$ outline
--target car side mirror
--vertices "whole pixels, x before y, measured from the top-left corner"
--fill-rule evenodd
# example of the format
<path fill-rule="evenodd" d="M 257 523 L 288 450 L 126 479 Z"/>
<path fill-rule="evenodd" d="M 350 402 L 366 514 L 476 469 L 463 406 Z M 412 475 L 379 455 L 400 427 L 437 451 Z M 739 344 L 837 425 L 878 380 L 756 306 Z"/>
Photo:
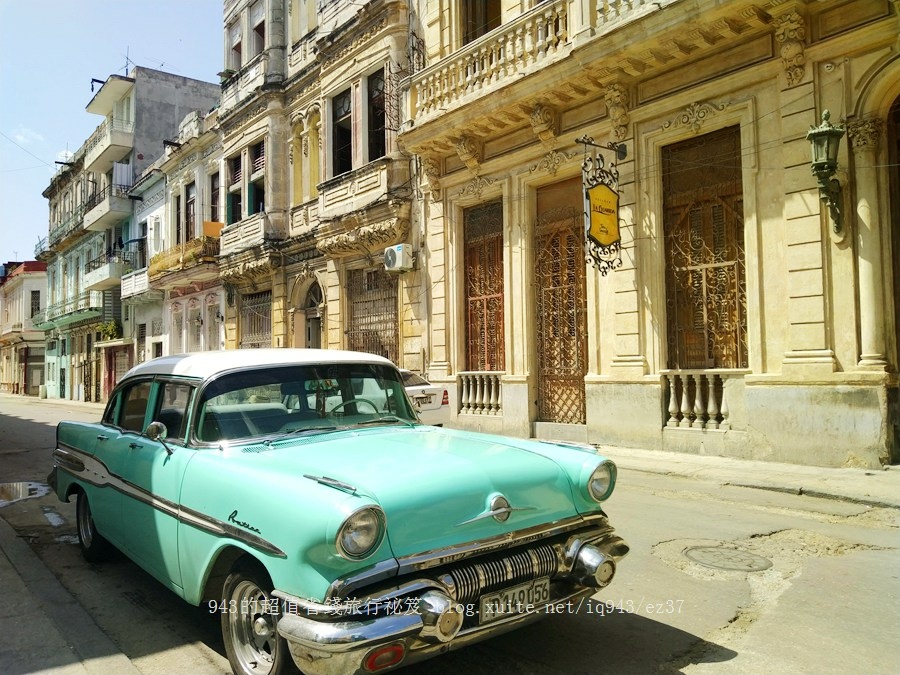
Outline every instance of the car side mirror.
<path fill-rule="evenodd" d="M 155 421 L 150 423 L 144 431 L 144 435 L 151 440 L 164 440 L 167 436 L 167 427 L 161 422 Z"/>
<path fill-rule="evenodd" d="M 149 424 L 145 430 L 143 435 L 149 439 L 155 441 L 160 441 L 170 456 L 173 452 L 169 446 L 164 442 L 167 435 L 167 428 L 165 424 L 161 422 L 155 421 Z"/>

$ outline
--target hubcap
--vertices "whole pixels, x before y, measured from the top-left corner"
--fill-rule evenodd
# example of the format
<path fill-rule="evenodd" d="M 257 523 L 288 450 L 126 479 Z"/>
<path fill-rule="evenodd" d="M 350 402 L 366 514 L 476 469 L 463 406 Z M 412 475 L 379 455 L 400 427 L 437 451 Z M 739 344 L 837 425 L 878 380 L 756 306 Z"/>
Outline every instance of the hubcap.
<path fill-rule="evenodd" d="M 89 548 L 92 542 L 92 518 L 89 505 L 85 497 L 79 497 L 78 520 L 78 528 L 82 543 L 84 547 Z"/>
<path fill-rule="evenodd" d="M 229 612 L 229 625 L 236 656 L 243 666 L 243 671 L 257 675 L 267 675 L 275 664 L 277 644 L 276 620 L 274 615 L 270 613 L 270 599 L 266 593 L 250 580 L 244 580 L 235 585 L 227 604 L 229 608 L 235 608 Z"/>

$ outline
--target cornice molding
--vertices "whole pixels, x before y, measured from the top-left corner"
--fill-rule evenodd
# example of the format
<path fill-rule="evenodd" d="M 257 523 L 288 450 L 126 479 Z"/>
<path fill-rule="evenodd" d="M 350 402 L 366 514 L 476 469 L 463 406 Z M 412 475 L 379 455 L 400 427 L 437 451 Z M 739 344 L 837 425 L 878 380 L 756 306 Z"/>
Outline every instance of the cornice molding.
<path fill-rule="evenodd" d="M 385 247 L 404 240 L 410 232 L 410 222 L 408 218 L 396 217 L 391 217 L 375 223 L 360 225 L 349 231 L 320 239 L 316 244 L 317 250 L 327 257 L 338 258 L 356 254 L 371 257 Z"/>

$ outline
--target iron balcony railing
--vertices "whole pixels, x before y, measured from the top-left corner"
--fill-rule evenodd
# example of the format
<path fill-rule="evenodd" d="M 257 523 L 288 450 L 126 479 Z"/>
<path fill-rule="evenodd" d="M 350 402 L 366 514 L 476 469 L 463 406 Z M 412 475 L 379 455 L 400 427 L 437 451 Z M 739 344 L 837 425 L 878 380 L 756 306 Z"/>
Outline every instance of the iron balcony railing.
<path fill-rule="evenodd" d="M 119 197 L 124 199 L 128 199 L 128 190 L 132 187 L 128 185 L 111 184 L 92 195 L 85 203 L 85 211 L 89 211 L 107 199 L 112 196 Z"/>
<path fill-rule="evenodd" d="M 105 253 L 89 261 L 85 266 L 85 272 L 91 272 L 109 264 L 121 263 L 134 267 L 137 256 L 137 251 L 117 251 L 110 253 Z"/>

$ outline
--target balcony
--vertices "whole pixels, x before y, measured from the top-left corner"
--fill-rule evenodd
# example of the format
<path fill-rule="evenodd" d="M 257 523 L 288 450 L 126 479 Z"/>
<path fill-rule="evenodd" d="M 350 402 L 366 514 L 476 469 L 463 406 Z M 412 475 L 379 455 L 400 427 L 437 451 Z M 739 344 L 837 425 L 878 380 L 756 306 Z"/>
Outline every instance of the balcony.
<path fill-rule="evenodd" d="M 685 5 L 677 0 L 600 0 L 591 3 L 572 0 L 544 0 L 527 11 L 410 76 L 407 103 L 408 124 L 397 138 L 407 151 L 436 157 L 461 155 L 451 161 L 448 172 L 455 171 L 462 159 L 472 170 L 494 150 L 478 147 L 478 143 L 504 145 L 497 140 L 530 130 L 542 140 L 547 140 L 568 124 L 558 116 L 605 99 L 596 113 L 617 116 L 615 134 L 626 134 L 627 116 L 618 111 L 626 82 L 634 82 L 635 104 L 655 99 L 675 85 L 667 77 L 673 71 L 722 57 L 717 53 L 737 35 L 754 38 L 754 52 L 735 59 L 770 59 L 772 17 L 748 3 L 708 3 L 708 9 L 684 22 Z"/>
<path fill-rule="evenodd" d="M 105 290 L 119 286 L 123 275 L 133 269 L 136 253 L 129 251 L 119 251 L 115 253 L 102 255 L 88 262 L 85 268 L 84 287 L 88 290 Z"/>
<path fill-rule="evenodd" d="M 291 208 L 291 212 L 289 238 L 297 237 L 311 234 L 317 230 L 319 225 L 318 208 L 318 200 L 314 200 Z"/>
<path fill-rule="evenodd" d="M 23 322 L 14 322 L 16 323 L 11 323 L 0 326 L 0 339 L 7 340 L 15 337 L 23 332 Z"/>
<path fill-rule="evenodd" d="M 103 293 L 98 291 L 85 291 L 65 301 L 51 305 L 45 310 L 35 315 L 31 320 L 37 330 L 48 330 L 54 327 L 59 327 L 90 318 L 102 316 L 104 305 Z"/>
<path fill-rule="evenodd" d="M 150 288 L 158 290 L 169 290 L 196 282 L 198 283 L 219 279 L 219 270 L 217 260 L 220 250 L 220 239 L 212 236 L 203 236 L 173 247 L 152 257 L 147 273 Z"/>
<path fill-rule="evenodd" d="M 54 323 L 48 319 L 48 307 L 36 313 L 32 318 L 32 324 L 36 330 L 40 330 L 44 331 L 52 329 L 54 327 Z"/>
<path fill-rule="evenodd" d="M 283 239 L 285 235 L 283 228 L 277 227 L 272 223 L 265 212 L 252 215 L 236 223 L 227 226 L 222 230 L 221 243 L 221 255 L 230 255 L 262 244 L 267 241 Z"/>
<path fill-rule="evenodd" d="M 150 288 L 148 268 L 143 268 L 134 272 L 130 272 L 122 276 L 121 283 L 121 298 L 123 303 L 132 305 L 147 302 L 159 301 L 163 299 L 163 292 Z"/>
<path fill-rule="evenodd" d="M 51 250 L 49 242 L 49 237 L 42 237 L 35 246 L 34 253 L 35 260 L 42 260 L 50 256 Z"/>
<path fill-rule="evenodd" d="M 351 171 L 323 181 L 317 187 L 319 194 L 319 218 L 323 221 L 342 217 L 346 213 L 364 209 L 392 190 L 407 183 L 409 176 L 406 163 L 393 161 L 387 158 L 380 158 Z"/>
<path fill-rule="evenodd" d="M 455 108 L 474 99 L 497 91 L 499 86 L 544 68 L 548 64 L 564 58 L 571 50 L 569 12 L 570 0 L 556 0 L 541 4 L 512 21 L 468 44 L 448 57 L 415 75 L 412 80 L 412 97 L 416 108 L 413 116 L 419 124 L 440 116 L 443 109 Z"/>
<path fill-rule="evenodd" d="M 95 131 L 85 146 L 85 170 L 101 174 L 108 172 L 112 167 L 114 163 L 127 157 L 133 149 L 134 143 L 134 123 L 109 117 Z"/>
<path fill-rule="evenodd" d="M 57 244 L 63 241 L 74 233 L 81 231 L 82 227 L 84 212 L 84 205 L 78 207 L 71 213 L 63 219 L 61 223 L 51 227 L 48 237 L 47 244 L 50 250 Z"/>
<path fill-rule="evenodd" d="M 85 205 L 85 213 L 83 221 L 84 229 L 95 231 L 104 231 L 117 224 L 132 214 L 132 205 L 126 194 L 131 186 L 121 185 L 110 185 L 89 198 Z"/>
<path fill-rule="evenodd" d="M 241 68 L 239 72 L 227 71 L 221 83 L 222 90 L 220 108 L 220 115 L 226 116 L 252 93 L 265 83 L 265 75 L 268 63 L 268 55 L 264 53 L 256 57 Z"/>

